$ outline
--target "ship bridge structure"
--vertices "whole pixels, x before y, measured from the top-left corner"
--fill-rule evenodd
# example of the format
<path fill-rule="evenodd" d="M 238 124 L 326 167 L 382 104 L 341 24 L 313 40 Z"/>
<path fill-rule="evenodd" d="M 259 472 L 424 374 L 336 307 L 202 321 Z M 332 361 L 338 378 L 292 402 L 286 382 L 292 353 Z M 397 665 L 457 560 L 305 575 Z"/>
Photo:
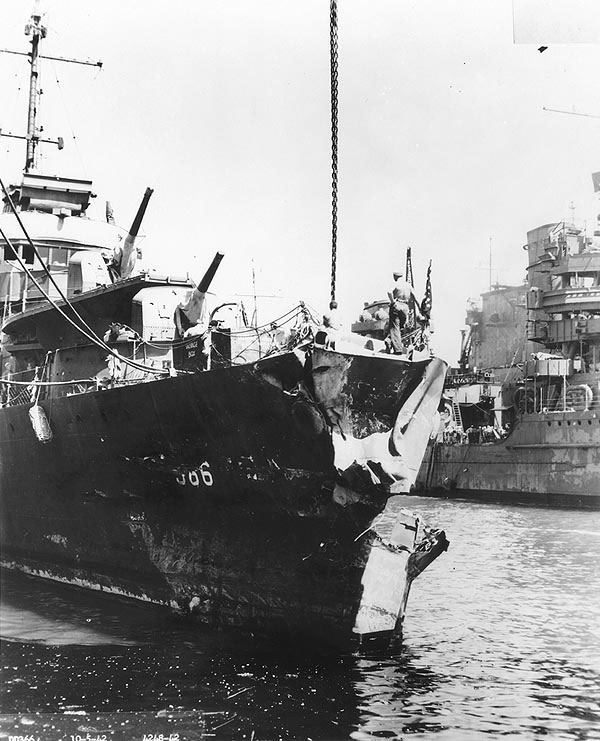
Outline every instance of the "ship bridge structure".
<path fill-rule="evenodd" d="M 111 215 L 104 221 L 87 218 L 86 212 L 93 194 L 91 181 L 29 173 L 24 173 L 21 184 L 9 186 L 5 195 L 3 211 L 0 215 L 0 228 L 6 238 L 0 263 L 0 301 L 6 306 L 17 305 L 22 309 L 34 303 L 44 302 L 43 291 L 56 300 L 64 293 L 73 293 L 112 282 L 106 266 L 118 248 L 127 240 L 128 230 L 117 225 Z M 85 274 L 79 278 L 80 285 L 73 288 L 73 269 L 70 264 L 78 264 Z M 23 269 L 21 262 L 27 266 L 35 281 Z M 18 212 L 21 224 L 15 217 L 13 208 Z M 87 254 L 85 261 L 80 253 Z"/>
<path fill-rule="evenodd" d="M 528 232 L 527 248 L 529 257 L 528 272 L 529 279 L 527 336 L 531 340 L 542 344 L 546 348 L 578 363 L 580 371 L 600 371 L 600 241 L 596 238 L 587 237 L 581 229 L 565 222 L 545 225 Z"/>

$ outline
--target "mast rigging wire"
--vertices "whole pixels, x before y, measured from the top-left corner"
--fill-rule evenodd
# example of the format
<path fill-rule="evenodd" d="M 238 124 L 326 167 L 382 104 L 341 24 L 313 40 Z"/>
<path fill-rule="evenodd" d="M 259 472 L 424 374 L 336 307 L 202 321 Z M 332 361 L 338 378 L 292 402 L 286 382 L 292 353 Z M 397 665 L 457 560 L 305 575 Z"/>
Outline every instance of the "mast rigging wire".
<path fill-rule="evenodd" d="M 55 65 L 51 64 L 52 68 L 62 104 L 66 115 L 69 128 L 71 132 L 71 137 L 78 155 L 84 173 L 87 178 L 87 167 L 78 144 L 78 140 L 73 127 L 70 114 L 58 75 Z"/>

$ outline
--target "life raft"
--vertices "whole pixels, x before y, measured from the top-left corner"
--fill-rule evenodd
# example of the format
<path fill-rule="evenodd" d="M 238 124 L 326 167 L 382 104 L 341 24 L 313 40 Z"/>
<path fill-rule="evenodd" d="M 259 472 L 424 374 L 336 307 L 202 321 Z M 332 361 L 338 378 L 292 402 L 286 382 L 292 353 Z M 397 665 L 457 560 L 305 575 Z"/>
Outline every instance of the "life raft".
<path fill-rule="evenodd" d="M 591 388 L 586 384 L 581 384 L 579 385 L 569 386 L 565 393 L 565 398 L 566 406 L 576 411 L 586 411 L 588 410 L 593 399 L 593 393 Z"/>
<path fill-rule="evenodd" d="M 535 394 L 533 388 L 520 387 L 515 390 L 513 397 L 513 403 L 519 414 L 532 413 L 535 411 Z"/>

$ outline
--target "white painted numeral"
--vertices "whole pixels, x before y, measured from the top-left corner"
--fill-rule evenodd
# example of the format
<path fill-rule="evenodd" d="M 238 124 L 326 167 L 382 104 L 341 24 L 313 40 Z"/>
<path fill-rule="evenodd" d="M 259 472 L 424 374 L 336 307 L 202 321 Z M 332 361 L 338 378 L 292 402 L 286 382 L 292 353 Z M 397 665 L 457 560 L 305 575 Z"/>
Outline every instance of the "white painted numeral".
<path fill-rule="evenodd" d="M 201 464 L 200 471 L 201 476 L 204 484 L 209 487 L 213 485 L 214 481 L 212 474 L 210 470 L 209 462 L 205 462 Z"/>
<path fill-rule="evenodd" d="M 213 486 L 214 482 L 213 476 L 210 470 L 210 466 L 208 462 L 203 462 L 200 466 L 199 470 L 191 470 L 186 473 L 184 472 L 179 473 L 176 477 L 176 482 L 180 485 L 184 486 L 188 483 L 195 487 L 199 487 L 201 481 L 205 486 L 209 487 Z"/>

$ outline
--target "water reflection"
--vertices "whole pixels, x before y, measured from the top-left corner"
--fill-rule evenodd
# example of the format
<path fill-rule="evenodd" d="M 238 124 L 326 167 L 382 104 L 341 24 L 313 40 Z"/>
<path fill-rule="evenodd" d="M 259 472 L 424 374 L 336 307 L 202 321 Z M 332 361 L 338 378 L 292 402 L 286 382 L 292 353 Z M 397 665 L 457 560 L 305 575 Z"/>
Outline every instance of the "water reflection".
<path fill-rule="evenodd" d="M 403 733 L 420 733 L 445 729 L 443 723 L 433 719 L 443 717 L 443 707 L 438 692 L 444 683 L 444 677 L 437 675 L 429 668 L 420 664 L 416 655 L 410 648 L 404 647 L 391 656 L 382 655 L 369 657 L 356 656 L 353 673 L 359 713 L 359 728 L 350 735 L 355 739 L 394 737 Z"/>
<path fill-rule="evenodd" d="M 157 610 L 153 607 L 105 597 L 93 592 L 43 580 L 14 572 L 2 570 L 0 576 L 2 589 L 0 593 L 1 636 L 3 641 L 17 641 L 59 646 L 72 644 L 88 646 L 106 644 L 134 644 L 137 640 L 135 634 L 140 631 L 147 638 L 148 626 L 156 624 Z"/>
<path fill-rule="evenodd" d="M 4 713 L 0 731 L 14 732 L 25 717 L 45 739 L 56 727 L 73 734 L 84 726 L 121 730 L 124 721 L 139 734 L 172 732 L 174 727 L 189 739 L 200 733 L 214 733 L 219 737 L 287 738 L 297 735 L 314 738 L 346 738 L 359 722 L 352 679 L 353 655 L 315 653 L 310 646 L 292 646 L 231 632 L 206 632 L 162 610 L 9 573 L 3 575 L 2 606 L 2 709 Z"/>
<path fill-rule="evenodd" d="M 579 738 L 588 738 L 591 730 L 595 729 L 600 737 L 600 665 L 595 669 L 590 667 L 576 665 L 565 659 L 552 661 L 542 660 L 537 665 L 537 676 L 533 683 L 532 698 L 542 707 L 547 707 L 547 716 L 551 717 L 560 715 L 560 720 L 553 723 L 554 727 L 560 727 L 567 723 L 572 728 L 580 726 Z M 591 694 L 582 692 L 582 687 L 595 688 Z"/>
<path fill-rule="evenodd" d="M 459 741 L 489 737 L 576 739 L 600 738 L 600 600 L 597 587 L 600 558 L 600 513 L 549 510 L 416 499 L 411 505 L 447 529 L 452 547 L 413 585 L 402 647 L 390 654 L 325 654 L 309 646 L 284 646 L 261 638 L 222 632 L 205 632 L 159 609 L 14 574 L 3 574 L 1 609 L 2 667 L 0 734 L 30 732 L 50 741 L 90 729 L 114 731 L 113 739 L 178 731 L 181 741 L 198 738 L 295 739 L 364 739 L 418 737 L 422 741 Z"/>

